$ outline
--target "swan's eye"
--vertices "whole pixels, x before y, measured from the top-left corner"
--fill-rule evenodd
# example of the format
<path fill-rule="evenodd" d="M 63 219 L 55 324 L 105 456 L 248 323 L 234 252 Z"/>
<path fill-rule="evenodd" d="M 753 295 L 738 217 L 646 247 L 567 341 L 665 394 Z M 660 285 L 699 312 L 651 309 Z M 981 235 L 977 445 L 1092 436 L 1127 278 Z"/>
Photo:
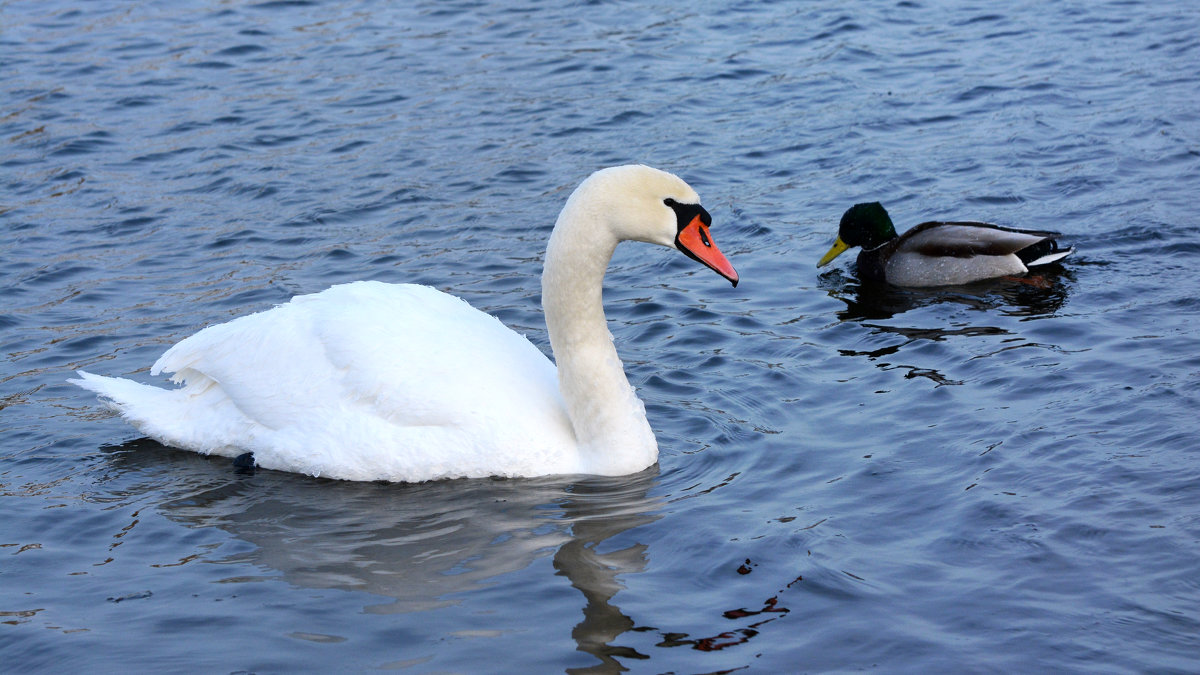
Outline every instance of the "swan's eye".
<path fill-rule="evenodd" d="M 711 217 L 705 209 L 698 204 L 682 204 L 672 198 L 666 198 L 663 203 L 671 208 L 676 214 L 678 231 L 681 231 L 699 217 L 700 222 L 705 226 L 711 226 Z"/>

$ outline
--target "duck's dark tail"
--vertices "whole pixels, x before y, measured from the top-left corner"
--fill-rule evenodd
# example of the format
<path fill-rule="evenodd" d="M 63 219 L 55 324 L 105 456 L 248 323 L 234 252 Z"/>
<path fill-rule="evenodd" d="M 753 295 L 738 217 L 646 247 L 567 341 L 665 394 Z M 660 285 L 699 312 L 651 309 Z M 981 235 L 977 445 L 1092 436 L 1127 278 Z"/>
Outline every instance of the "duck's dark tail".
<path fill-rule="evenodd" d="M 1064 249 L 1059 247 L 1056 240 L 1052 238 L 1046 238 L 1015 253 L 1027 267 L 1031 267 L 1053 263 L 1069 255 L 1075 250 L 1072 246 Z"/>

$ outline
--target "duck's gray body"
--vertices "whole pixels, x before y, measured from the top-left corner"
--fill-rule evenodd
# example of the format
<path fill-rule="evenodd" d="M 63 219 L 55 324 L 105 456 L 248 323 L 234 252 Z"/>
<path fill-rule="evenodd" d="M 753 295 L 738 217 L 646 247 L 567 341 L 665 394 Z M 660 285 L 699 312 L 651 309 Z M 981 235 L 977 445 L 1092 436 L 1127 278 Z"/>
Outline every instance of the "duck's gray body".
<path fill-rule="evenodd" d="M 1057 244 L 1058 233 L 1008 228 L 981 222 L 939 222 L 922 223 L 904 234 L 876 248 L 860 252 L 858 259 L 859 276 L 865 280 L 884 282 L 899 286 L 920 287 L 958 285 L 995 277 L 1022 275 L 1028 272 L 1030 267 L 1052 263 L 1070 254 L 1074 249 L 1060 249 Z"/>

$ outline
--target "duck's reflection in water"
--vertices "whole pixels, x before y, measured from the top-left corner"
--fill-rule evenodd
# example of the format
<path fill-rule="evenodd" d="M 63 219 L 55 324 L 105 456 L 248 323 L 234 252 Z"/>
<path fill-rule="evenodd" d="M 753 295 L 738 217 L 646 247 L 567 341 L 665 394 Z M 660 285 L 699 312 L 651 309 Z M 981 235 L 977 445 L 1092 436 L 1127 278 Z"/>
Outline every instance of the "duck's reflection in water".
<path fill-rule="evenodd" d="M 941 303 L 955 303 L 978 310 L 993 310 L 1012 316 L 1047 316 L 1058 312 L 1068 298 L 1074 279 L 1070 270 L 1060 266 L 1051 266 L 1033 274 L 1022 277 L 992 279 L 967 285 L 930 288 L 901 288 L 882 283 L 862 282 L 845 276 L 837 270 L 820 275 L 819 287 L 832 297 L 846 304 L 846 308 L 838 313 L 840 321 L 883 320 L 919 308 Z"/>
<path fill-rule="evenodd" d="M 906 370 L 906 377 L 925 377 L 938 386 L 963 384 L 962 380 L 947 375 L 932 364 L 906 363 L 902 355 L 910 345 L 951 340 L 958 338 L 995 337 L 1013 342 L 1005 348 L 1035 345 L 1016 333 L 1019 320 L 1051 316 L 1062 310 L 1074 282 L 1069 270 L 1056 265 L 1024 277 L 994 279 L 961 286 L 918 289 L 901 288 L 880 283 L 864 283 L 835 271 L 821 275 L 820 288 L 847 306 L 836 314 L 840 322 L 858 324 L 868 329 L 881 345 L 874 345 L 869 349 L 838 348 L 838 354 L 851 357 L 865 357 L 881 368 Z M 917 311 L 944 304 L 970 309 L 948 322 L 939 320 L 932 325 L 927 320 L 930 313 Z M 907 318 L 897 318 L 912 311 L 912 324 L 919 322 L 925 325 L 905 325 Z M 1057 346 L 1036 344 L 1053 350 Z"/>

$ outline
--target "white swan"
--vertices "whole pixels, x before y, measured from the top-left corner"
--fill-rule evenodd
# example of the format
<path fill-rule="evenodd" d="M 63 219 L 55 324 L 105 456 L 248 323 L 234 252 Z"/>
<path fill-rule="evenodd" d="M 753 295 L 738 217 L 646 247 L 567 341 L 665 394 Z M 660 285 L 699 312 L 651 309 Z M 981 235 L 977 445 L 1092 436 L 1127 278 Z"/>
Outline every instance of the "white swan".
<path fill-rule="evenodd" d="M 675 175 L 637 164 L 600 170 L 581 183 L 565 204 L 549 240 L 542 279 L 542 301 L 557 368 L 525 338 L 459 299 L 423 285 L 356 282 L 297 297 L 275 308 L 204 329 L 170 348 L 153 366 L 150 374 L 169 373 L 184 386 L 171 390 L 81 371 L 73 382 L 96 393 L 141 432 L 165 444 L 197 452 L 234 457 L 250 451 L 259 467 L 348 480 L 422 481 L 440 478 L 566 474 L 620 475 L 639 471 L 657 462 L 658 447 L 641 402 L 628 382 L 607 326 L 602 304 L 602 279 L 618 241 L 635 240 L 675 247 L 737 284 L 738 274 L 709 237 L 710 218 L 693 189 Z"/>

